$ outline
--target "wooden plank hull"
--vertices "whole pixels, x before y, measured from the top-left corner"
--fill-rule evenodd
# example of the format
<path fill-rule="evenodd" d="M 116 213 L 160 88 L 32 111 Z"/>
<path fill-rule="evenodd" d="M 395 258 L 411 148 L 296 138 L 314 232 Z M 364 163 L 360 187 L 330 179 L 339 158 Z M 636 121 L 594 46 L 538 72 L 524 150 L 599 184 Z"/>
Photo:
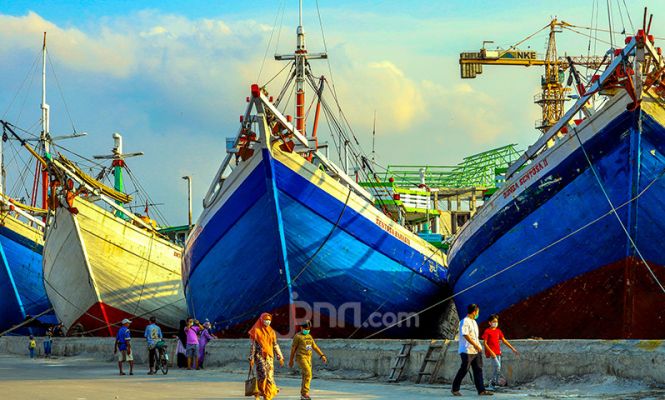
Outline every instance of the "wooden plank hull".
<path fill-rule="evenodd" d="M 58 208 L 47 230 L 44 252 L 44 275 L 46 291 L 58 317 L 63 323 L 70 334 L 81 333 L 97 336 L 114 335 L 123 317 L 136 320 L 131 328 L 140 329 L 153 314 L 163 327 L 174 329 L 187 314 L 182 287 L 180 266 L 181 248 L 161 238 L 157 234 L 140 228 L 85 200 L 76 198 L 74 205 L 80 213 L 74 215 L 64 208 Z"/>

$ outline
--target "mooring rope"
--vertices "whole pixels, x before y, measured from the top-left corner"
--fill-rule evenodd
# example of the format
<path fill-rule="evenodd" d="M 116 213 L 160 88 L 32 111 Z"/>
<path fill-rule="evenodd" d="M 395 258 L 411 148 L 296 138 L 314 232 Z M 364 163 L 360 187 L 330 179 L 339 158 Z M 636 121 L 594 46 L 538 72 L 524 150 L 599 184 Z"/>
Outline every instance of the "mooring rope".
<path fill-rule="evenodd" d="M 547 245 L 538 250 L 489 276 L 427 307 L 389 325 L 384 328 L 365 337 L 365 339 L 369 339 L 422 314 L 444 303 L 453 299 L 457 296 L 466 292 L 498 276 L 519 265 L 565 240 L 573 236 L 601 220 L 620 209 L 637 200 L 659 180 L 665 176 L 665 168 L 641 191 L 634 197 L 628 200 L 614 209 L 609 211 L 566 235 Z"/>
<path fill-rule="evenodd" d="M 585 148 L 579 136 L 577 129 L 574 129 L 575 135 L 578 141 L 591 170 L 604 196 L 611 208 L 611 212 L 615 215 L 621 227 L 634 249 L 652 277 L 663 293 L 665 293 L 665 288 L 659 280 L 652 269 L 649 265 L 632 237 L 625 226 L 623 222 L 617 213 L 613 203 L 610 198 Z M 641 137 L 641 116 L 640 114 L 638 123 L 639 131 Z"/>

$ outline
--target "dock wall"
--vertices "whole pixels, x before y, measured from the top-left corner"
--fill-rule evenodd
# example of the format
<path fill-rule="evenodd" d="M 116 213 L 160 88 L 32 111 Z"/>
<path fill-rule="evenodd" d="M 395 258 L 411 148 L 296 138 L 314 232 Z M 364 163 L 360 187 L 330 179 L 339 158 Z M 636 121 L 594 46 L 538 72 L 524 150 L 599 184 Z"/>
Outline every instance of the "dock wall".
<path fill-rule="evenodd" d="M 503 371 L 510 382 L 521 383 L 530 381 L 541 376 L 548 376 L 564 378 L 589 374 L 605 374 L 630 379 L 636 379 L 665 385 L 665 340 L 618 340 L 614 341 L 592 340 L 515 340 L 511 341 L 522 354 L 518 359 L 508 349 L 504 352 Z M 318 376 L 334 379 L 372 379 L 386 380 L 403 342 L 398 340 L 317 340 L 330 362 L 325 368 L 315 355 L 314 367 Z M 213 341 L 207 346 L 206 366 L 228 372 L 246 372 L 249 349 L 249 340 L 233 340 L 226 339 Z M 54 338 L 53 356 L 80 356 L 102 361 L 113 362 L 113 338 Z M 404 371 L 404 379 L 415 381 L 429 345 L 429 341 L 414 341 L 411 355 Z M 460 364 L 457 352 L 457 342 L 452 341 L 447 348 L 440 374 L 439 382 L 450 382 Z M 0 354 L 27 355 L 28 340 L 24 337 L 0 337 Z M 148 357 L 143 338 L 135 338 L 133 350 L 136 364 L 144 364 Z M 284 340 L 279 343 L 287 359 L 290 349 L 290 341 Z M 174 339 L 169 339 L 169 353 L 173 361 Z M 42 338 L 37 338 L 39 356 L 43 353 Z M 276 368 L 277 374 L 294 372 L 287 369 Z M 484 362 L 485 367 L 489 369 L 489 362 Z"/>

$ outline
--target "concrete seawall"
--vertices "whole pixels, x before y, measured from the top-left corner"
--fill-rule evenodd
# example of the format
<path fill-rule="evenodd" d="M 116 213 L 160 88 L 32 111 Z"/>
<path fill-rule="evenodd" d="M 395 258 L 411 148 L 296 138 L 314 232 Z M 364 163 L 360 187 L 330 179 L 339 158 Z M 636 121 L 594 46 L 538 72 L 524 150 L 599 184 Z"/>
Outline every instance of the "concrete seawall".
<path fill-rule="evenodd" d="M 506 348 L 504 354 L 504 374 L 512 383 L 525 383 L 542 376 L 565 378 L 590 374 L 603 374 L 623 378 L 640 380 L 661 385 L 665 383 L 665 340 L 619 340 L 613 341 L 591 340 L 514 340 L 513 343 L 522 354 L 518 359 Z M 317 342 L 329 359 L 329 364 L 325 367 L 315 355 L 314 365 L 318 376 L 347 379 L 373 379 L 386 380 L 403 342 L 398 340 L 318 340 Z M 225 340 L 213 340 L 207 347 L 206 365 L 227 372 L 246 372 L 249 349 L 248 340 Z M 110 362 L 114 360 L 112 338 L 54 338 L 53 356 L 83 356 L 97 360 Z M 429 340 L 415 342 L 403 375 L 405 379 L 415 381 L 429 345 Z M 451 342 L 447 348 L 440 374 L 439 382 L 450 382 L 458 367 L 457 342 Z M 0 354 L 27 354 L 27 337 L 0 337 Z M 134 338 L 134 356 L 137 364 L 144 364 L 147 356 L 143 338 Z M 290 341 L 284 340 L 279 343 L 287 359 L 290 349 Z M 37 338 L 39 356 L 43 353 L 42 338 Z M 173 360 L 174 340 L 169 340 L 169 353 Z M 285 373 L 289 370 L 277 368 L 277 373 Z M 485 362 L 486 369 L 490 363 Z"/>

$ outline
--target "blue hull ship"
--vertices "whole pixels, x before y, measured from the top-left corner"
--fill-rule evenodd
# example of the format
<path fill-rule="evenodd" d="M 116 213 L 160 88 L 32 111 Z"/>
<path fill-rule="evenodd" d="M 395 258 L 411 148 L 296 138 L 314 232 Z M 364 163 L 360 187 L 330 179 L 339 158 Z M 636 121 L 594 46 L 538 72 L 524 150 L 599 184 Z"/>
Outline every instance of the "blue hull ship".
<path fill-rule="evenodd" d="M 662 239 L 665 235 L 665 119 L 662 96 L 665 92 L 658 84 L 647 88 L 651 71 L 643 71 L 644 90 L 640 92 L 640 85 L 616 92 L 600 109 L 575 124 L 567 123 L 592 94 L 616 84 L 617 71 L 639 60 L 636 50 L 641 46 L 656 65 L 663 65 L 662 57 L 655 51 L 650 54 L 648 41 L 639 37 L 632 41 L 598 81 L 560 123 L 526 153 L 531 163 L 512 166 L 513 174 L 462 231 L 449 252 L 449 271 L 458 310 L 466 309 L 466 304 L 477 303 L 481 308 L 481 320 L 494 313 L 500 314 L 501 323 L 512 337 L 573 338 L 661 338 L 665 328 L 665 316 L 658 310 L 665 301 L 665 247 Z"/>
<path fill-rule="evenodd" d="M 391 220 L 363 198 L 296 154 L 284 152 L 278 148 L 263 148 L 226 179 L 214 205 L 206 208 L 187 244 L 183 264 L 188 306 L 194 315 L 214 321 L 220 329 L 240 334 L 262 311 L 276 314 L 275 323 L 283 329 L 292 325 L 296 319 L 313 319 L 325 336 L 345 336 L 358 330 L 366 333 L 376 331 L 426 307 L 441 299 L 446 287 L 445 261 L 440 251 Z M 399 335 L 424 323 L 420 317 L 405 321 L 401 329 L 392 329 L 389 335 Z"/>
<path fill-rule="evenodd" d="M 42 270 L 42 257 L 43 241 L 40 231 L 26 225 L 4 212 L 2 218 L 3 226 L 0 227 L 0 291 L 0 332 L 7 330 L 31 317 L 41 315 L 33 322 L 27 324 L 23 327 L 11 332 L 13 334 L 42 334 L 45 327 L 58 323 L 53 312 L 44 313 L 52 308 L 45 291 Z"/>
<path fill-rule="evenodd" d="M 317 336 L 342 337 L 365 334 L 388 336 L 410 336 L 437 327 L 438 319 L 416 313 L 436 303 L 446 295 L 448 287 L 445 254 L 399 223 L 399 216 L 392 216 L 374 206 L 376 198 L 347 174 L 348 166 L 342 169 L 330 161 L 319 146 L 317 132 L 320 114 L 324 114 L 336 143 L 345 143 L 343 151 L 347 160 L 351 153 L 362 166 L 356 173 L 371 176 L 371 165 L 354 144 L 352 133 L 323 96 L 325 77 L 315 77 L 310 69 L 309 60 L 327 58 L 326 53 L 310 53 L 306 50 L 301 7 L 296 50 L 293 54 L 275 56 L 277 60 L 292 61 L 291 72 L 276 101 L 263 88 L 253 84 L 239 132 L 227 147 L 227 154 L 204 201 L 204 209 L 187 242 L 183 258 L 183 278 L 189 311 L 200 319 L 208 318 L 229 335 L 245 336 L 250 324 L 263 312 L 274 313 L 273 324 L 281 333 L 290 332 L 302 320 L 312 320 Z M 305 88 L 307 84 L 316 90 L 314 116 L 309 137 L 305 132 Z M 295 124 L 280 108 L 285 93 L 290 93 L 295 92 Z"/>

